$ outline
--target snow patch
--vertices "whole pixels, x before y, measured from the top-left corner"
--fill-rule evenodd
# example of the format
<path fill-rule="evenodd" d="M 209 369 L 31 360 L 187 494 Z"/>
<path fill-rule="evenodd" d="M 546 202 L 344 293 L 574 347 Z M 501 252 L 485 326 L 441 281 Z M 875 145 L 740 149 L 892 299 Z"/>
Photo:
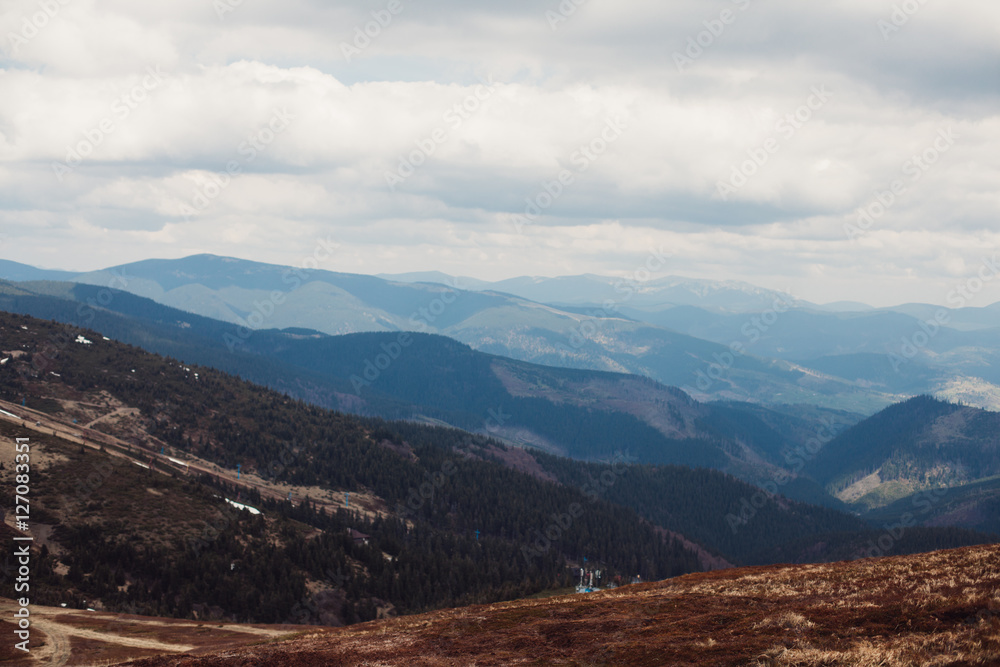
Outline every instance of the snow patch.
<path fill-rule="evenodd" d="M 234 507 L 241 510 L 248 510 L 251 514 L 258 515 L 262 514 L 261 511 L 253 507 L 233 501 L 227 498 L 226 497 L 225 501 Z"/>

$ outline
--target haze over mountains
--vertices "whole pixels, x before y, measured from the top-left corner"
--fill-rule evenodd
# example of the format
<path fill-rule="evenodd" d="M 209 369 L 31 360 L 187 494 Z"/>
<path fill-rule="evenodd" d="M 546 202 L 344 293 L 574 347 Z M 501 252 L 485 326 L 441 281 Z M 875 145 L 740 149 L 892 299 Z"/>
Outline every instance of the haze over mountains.
<path fill-rule="evenodd" d="M 683 389 L 696 398 L 812 404 L 869 413 L 906 397 L 923 393 L 985 407 L 1000 408 L 1000 328 L 996 324 L 1000 306 L 949 308 L 914 303 L 880 309 L 844 304 L 818 306 L 744 283 L 648 277 L 641 273 L 625 278 L 582 276 L 544 279 L 516 278 L 492 284 L 435 273 L 377 277 L 278 266 L 201 254 L 178 260 L 150 260 L 72 276 L 62 272 L 45 272 L 9 262 L 0 263 L 0 276 L 15 280 L 68 280 L 122 289 L 180 309 L 253 329 L 294 327 L 334 334 L 374 331 L 416 331 L 443 334 L 485 352 L 548 365 L 634 373 Z"/>
<path fill-rule="evenodd" d="M 212 484 L 233 485 L 227 493 L 239 490 L 237 464 L 241 464 L 246 498 L 273 514 L 287 491 L 338 507 L 342 491 L 357 495 L 354 507 L 382 516 L 429 521 L 428 528 L 456 533 L 467 541 L 473 529 L 506 542 L 494 548 L 507 551 L 532 542 L 531 527 L 546 524 L 545 507 L 569 505 L 595 488 L 601 504 L 569 528 L 557 551 L 544 553 L 573 559 L 588 552 L 616 568 L 627 567 L 634 549 L 659 549 L 652 533 L 638 533 L 638 517 L 685 539 L 687 545 L 741 563 L 826 560 L 856 556 L 879 529 L 850 514 L 784 499 L 794 473 L 771 465 L 772 479 L 756 488 L 713 470 L 647 465 L 656 451 L 630 448 L 640 443 L 628 433 L 600 434 L 605 443 L 622 449 L 600 452 L 603 462 L 578 462 L 533 450 L 510 448 L 493 439 L 407 422 L 366 421 L 309 406 L 204 367 L 187 366 L 101 337 L 94 332 L 17 315 L 2 314 L 0 326 L 6 350 L 0 380 L 7 428 L 44 418 L 46 423 L 31 430 L 73 443 L 105 446 L 110 453 L 169 469 L 178 463 L 220 476 Z M 695 466 L 701 457 L 744 449 L 754 458 L 780 460 L 792 468 L 817 458 L 812 439 L 796 433 L 794 419 L 784 425 L 784 435 L 757 423 L 736 406 L 718 415 L 690 403 L 694 427 L 717 438 L 696 437 L 673 441 Z M 80 531 L 73 503 L 59 495 L 75 474 L 102 468 L 98 460 L 67 462 L 66 443 L 51 442 L 69 467 L 65 476 L 49 476 L 53 498 L 43 501 L 54 521 Z M 987 540 L 986 535 L 921 527 L 911 524 L 901 549 L 922 550 L 927 544 L 953 546 Z M 885 465 L 878 459 L 858 458 L 851 429 L 819 447 L 847 470 Z M 103 531 L 121 529 L 105 519 L 119 515 L 114 489 L 101 484 L 100 494 L 82 492 Z M 646 576 L 666 576 L 665 568 L 691 567 L 691 554 L 679 543 L 645 563 Z M 983 439 L 981 463 L 958 482 L 996 473 L 995 442 Z M 409 492 L 444 469 L 427 502 L 406 511 Z M 854 428 L 872 430 L 891 442 L 894 419 L 875 417 Z M 607 542 L 593 539 L 596 532 L 609 530 L 610 520 L 631 531 Z M 913 490 L 957 480 L 940 474 L 933 479 L 909 478 Z M 559 426 L 558 399 L 535 406 Z M 398 538 L 399 524 L 380 526 L 390 544 Z M 547 577 L 562 577 L 557 560 L 546 559 Z M 627 483 L 600 482 L 605 471 L 627 478 Z M 542 499 L 555 486 L 568 497 Z M 381 524 L 363 523 L 362 530 L 371 535 Z M 520 494 L 539 497 L 536 503 L 518 499 Z M 60 345 L 65 331 L 80 332 Z M 588 458 L 589 451 L 575 451 L 574 458 Z M 676 408 L 665 404 L 663 412 L 678 415 Z M 775 424 L 783 415 L 762 416 Z M 173 486 L 173 495 L 192 492 Z M 30 417 L 11 417 L 29 409 Z M 458 457 L 450 468 L 446 457 Z"/>
<path fill-rule="evenodd" d="M 6 310 L 94 328 L 109 337 L 190 362 L 211 365 L 324 407 L 365 415 L 438 422 L 574 458 L 593 460 L 611 456 L 624 442 L 639 462 L 710 466 L 755 482 L 770 479 L 782 464 L 783 453 L 823 430 L 829 437 L 862 417 L 854 413 L 802 406 L 793 411 L 779 412 L 746 404 L 699 404 L 681 391 L 640 376 L 543 366 L 479 352 L 453 340 L 433 334 L 368 333 L 333 336 L 301 329 L 257 331 L 243 339 L 231 324 L 190 314 L 123 292 L 76 283 L 0 283 L 0 306 Z M 800 480 L 784 489 L 787 494 L 807 500 L 837 504 L 830 495 Z"/>
<path fill-rule="evenodd" d="M 600 316 L 611 313 L 725 345 L 740 343 L 756 356 L 779 358 L 847 379 L 866 381 L 897 391 L 907 391 L 917 375 L 927 391 L 938 381 L 940 394 L 955 398 L 972 398 L 956 395 L 960 379 L 940 366 L 966 374 L 972 386 L 978 384 L 974 378 L 987 379 L 992 385 L 1000 382 L 995 348 L 1000 340 L 1000 302 L 981 307 L 962 306 L 945 308 L 929 304 L 912 303 L 877 309 L 861 302 L 841 302 L 819 305 L 796 298 L 789 293 L 763 289 L 741 281 L 714 281 L 669 277 L 640 280 L 635 277 L 613 278 L 592 275 L 552 278 L 517 278 L 491 283 L 435 273 L 383 275 L 387 279 L 457 285 L 469 285 L 469 289 L 499 291 L 570 310 Z M 967 302 L 959 293 L 948 299 L 954 305 Z M 995 392 L 981 397 L 992 405 Z M 914 361 L 920 370 L 906 367 Z"/>
<path fill-rule="evenodd" d="M 0 442 L 28 434 L 46 465 L 33 474 L 37 521 L 47 540 L 34 555 L 39 564 L 37 602 L 207 620 L 340 624 L 565 590 L 587 566 L 619 584 L 741 564 L 812 563 L 903 554 L 994 542 L 1000 531 L 1000 413 L 921 396 L 902 399 L 879 411 L 830 407 L 852 401 L 869 406 L 896 396 L 785 360 L 742 356 L 725 346 L 618 314 L 596 318 L 574 305 L 543 303 L 489 289 L 466 291 L 442 284 L 314 272 L 204 256 L 173 262 L 147 262 L 62 280 L 15 266 L 6 269 L 34 281 L 0 281 L 0 285 Z M 628 348 L 621 359 L 657 359 L 670 373 L 734 359 L 713 382 L 742 385 L 755 402 L 729 400 L 721 390 L 708 402 L 644 375 L 534 363 L 477 349 L 437 331 L 498 336 L 508 326 L 555 339 L 563 322 L 579 328 L 598 320 L 618 337 L 599 328 L 592 343 L 609 355 L 642 335 L 659 344 L 655 356 Z M 283 323 L 297 319 L 378 323 L 379 330 L 337 334 Z M 785 322 L 800 314 L 845 317 L 796 303 L 774 316 Z M 822 398 L 792 405 L 768 393 L 773 386 Z M 721 318 L 764 318 L 768 310 L 739 313 L 675 306 Z M 728 304 L 736 304 L 732 286 L 703 286 Z M 223 314 L 217 320 L 192 312 L 195 306 Z M 163 303 L 172 299 L 185 302 L 187 311 Z M 911 317 L 873 310 L 868 316 Z"/>
<path fill-rule="evenodd" d="M 0 344 L 0 614 L 0 661 L 20 667 L 326 665 L 711 665 L 717 667 L 1000 666 L 1000 86 L 1000 5 L 996 0 L 803 3 L 797 0 L 462 2 L 8 0 L 0 14 Z"/>
<path fill-rule="evenodd" d="M 993 480 L 1000 472 L 993 432 L 1000 430 L 993 413 L 920 398 L 898 404 L 865 421 L 864 414 L 816 406 L 695 401 L 682 391 L 636 375 L 539 365 L 485 353 L 440 335 L 383 331 L 332 336 L 307 329 L 250 329 L 184 312 L 126 292 L 82 283 L 28 282 L 0 284 L 0 306 L 7 310 L 95 328 L 105 335 L 192 363 L 213 366 L 321 406 L 364 415 L 446 424 L 479 434 L 581 460 L 606 460 L 624 447 L 635 462 L 709 467 L 772 490 L 777 479 L 781 495 L 816 504 L 863 513 L 879 511 L 908 496 L 943 487 L 957 489 L 948 504 L 933 502 L 933 511 L 920 519 L 984 530 L 998 529 L 990 515 L 999 491 Z M 275 313 L 288 302 L 272 304 Z"/>

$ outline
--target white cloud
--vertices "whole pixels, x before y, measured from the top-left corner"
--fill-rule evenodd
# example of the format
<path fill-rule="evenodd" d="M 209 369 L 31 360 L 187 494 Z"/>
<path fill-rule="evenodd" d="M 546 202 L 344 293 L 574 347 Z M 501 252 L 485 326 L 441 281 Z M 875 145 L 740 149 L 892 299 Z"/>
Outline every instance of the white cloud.
<path fill-rule="evenodd" d="M 951 281 L 997 240 L 1000 121 L 996 112 L 998 91 L 984 76 L 996 73 L 1000 8 L 984 0 L 948 5 L 928 2 L 885 40 L 877 22 L 891 16 L 893 3 L 867 0 L 805 6 L 792 0 L 675 2 L 589 0 L 552 31 L 544 13 L 559 3 L 402 3 L 402 8 L 349 62 L 341 50 L 388 3 L 244 2 L 220 18 L 207 1 L 143 4 L 104 0 L 64 0 L 31 32 L 39 1 L 17 0 L 0 14 L 5 59 L 0 70 L 0 217 L 9 258 L 84 269 L 141 258 L 206 251 L 272 261 L 294 261 L 311 237 L 333 233 L 343 238 L 341 269 L 371 272 L 436 269 L 493 278 L 522 274 L 622 271 L 643 258 L 647 244 L 665 242 L 680 250 L 675 273 L 698 277 L 741 278 L 775 288 L 795 279 L 803 299 L 942 300 Z M 542 216 L 520 235 L 509 220 L 566 169 L 574 178 Z M 907 186 L 861 238 L 850 242 L 843 230 L 897 178 Z M 959 138 L 917 181 L 906 172 L 905 162 L 926 150 L 949 127 Z M 608 118 L 618 118 L 626 129 L 581 171 L 579 149 L 598 138 Z M 718 188 L 768 144 L 777 148 L 724 201 Z M 833 93 L 802 122 L 785 125 L 821 86 Z M 704 51 L 680 72 L 672 54 L 700 36 Z M 385 179 L 402 161 L 423 163 L 391 192 Z M 736 18 L 717 35 L 701 36 L 724 9 Z"/>

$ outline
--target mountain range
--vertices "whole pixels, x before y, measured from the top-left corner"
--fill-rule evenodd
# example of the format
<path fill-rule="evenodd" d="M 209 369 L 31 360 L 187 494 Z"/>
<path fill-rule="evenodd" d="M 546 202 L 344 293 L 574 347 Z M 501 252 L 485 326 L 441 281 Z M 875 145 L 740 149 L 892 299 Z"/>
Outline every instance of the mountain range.
<path fill-rule="evenodd" d="M 368 333 L 333 336 L 303 329 L 260 330 L 233 344 L 233 325 L 186 313 L 125 292 L 72 283 L 0 283 L 0 307 L 6 310 L 94 328 L 105 336 L 177 358 L 218 368 L 322 406 L 356 414 L 446 424 L 508 442 L 586 460 L 605 459 L 622 447 L 640 462 L 709 466 L 757 483 L 772 478 L 783 465 L 781 455 L 825 428 L 832 435 L 862 418 L 858 414 L 815 407 L 783 412 L 743 403 L 698 403 L 683 392 L 640 376 L 537 365 L 479 352 L 457 341 L 433 334 Z M 811 482 L 801 478 L 787 486 L 788 496 L 840 507 L 840 502 Z"/>
<path fill-rule="evenodd" d="M 774 496 L 719 471 L 637 463 L 623 450 L 600 462 L 576 461 L 458 430 L 406 421 L 363 419 L 319 408 L 207 368 L 144 352 L 92 330 L 0 312 L 0 433 L 4 442 L 27 437 L 38 462 L 32 473 L 33 529 L 44 538 L 35 546 L 37 603 L 90 606 L 141 613 L 263 622 L 351 622 L 376 616 L 517 597 L 572 583 L 572 569 L 590 563 L 610 577 L 653 579 L 734 563 L 810 562 L 855 557 L 880 539 L 881 530 L 850 514 Z M 911 526 L 892 544 L 892 554 L 989 542 L 991 536 L 957 528 Z"/>
<path fill-rule="evenodd" d="M 338 624 L 464 604 L 500 601 L 567 587 L 580 567 L 598 569 L 613 581 L 658 579 L 727 565 L 820 562 L 993 542 L 1000 493 L 996 413 L 918 395 L 869 416 L 815 405 L 698 400 L 681 390 L 635 374 L 541 365 L 488 353 L 439 334 L 393 330 L 335 335 L 308 328 L 252 328 L 183 311 L 111 286 L 67 281 L 0 282 L 0 440 L 29 437 L 42 464 L 33 472 L 34 524 L 44 537 L 36 547 L 38 602 L 191 618 Z M 384 305 L 405 292 L 370 277 Z M 276 276 L 252 272 L 244 279 L 265 294 Z M 285 305 L 273 289 L 268 294 L 275 312 Z M 343 282 L 360 291 L 366 280 L 350 277 Z M 437 286 L 415 285 L 429 294 L 448 294 Z M 117 281 L 134 280 L 124 268 Z"/>
<path fill-rule="evenodd" d="M 894 405 L 866 420 L 863 415 L 813 406 L 762 405 L 743 402 L 698 402 L 680 390 L 640 376 L 544 366 L 479 352 L 457 341 L 433 334 L 383 332 L 334 336 L 306 329 L 258 330 L 241 339 L 231 324 L 186 313 L 125 292 L 78 283 L 29 282 L 0 284 L 0 308 L 94 328 L 106 336 L 193 363 L 215 367 L 321 406 L 357 414 L 453 426 L 510 444 L 586 461 L 606 460 L 622 450 L 639 463 L 711 467 L 765 488 L 776 486 L 785 497 L 864 514 L 925 490 L 981 484 L 1000 473 L 996 455 L 994 412 L 921 398 Z M 971 510 L 944 523 L 992 531 L 994 525 Z M 967 508 L 989 507 L 994 495 L 981 492 L 966 503 Z"/>
<path fill-rule="evenodd" d="M 125 290 L 170 306 L 237 325 L 245 338 L 254 330 L 298 328 L 333 334 L 384 331 L 410 331 L 441 334 L 488 353 L 546 365 L 623 372 L 649 377 L 666 385 L 681 387 L 694 398 L 788 404 L 806 403 L 868 414 L 912 395 L 926 393 L 983 407 L 1000 407 L 996 316 L 1000 305 L 946 309 L 913 303 L 886 310 L 848 304 L 817 306 L 778 292 L 740 283 L 668 278 L 578 276 L 552 279 L 520 278 L 491 283 L 433 273 L 378 277 L 272 265 L 201 254 L 178 260 L 149 260 L 71 276 L 63 272 L 49 274 L 11 262 L 0 262 L 0 276 L 79 282 Z M 231 343 L 242 338 L 234 331 Z"/>

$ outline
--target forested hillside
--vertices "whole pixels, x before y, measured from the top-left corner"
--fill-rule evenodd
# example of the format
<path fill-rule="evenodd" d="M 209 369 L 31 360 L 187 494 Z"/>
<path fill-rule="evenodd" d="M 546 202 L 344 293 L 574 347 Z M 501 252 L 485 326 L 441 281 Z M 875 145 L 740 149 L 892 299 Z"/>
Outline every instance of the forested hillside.
<path fill-rule="evenodd" d="M 248 577 L 276 587 L 257 596 L 299 589 L 320 564 L 352 563 L 346 620 L 370 618 L 377 600 L 407 611 L 472 601 L 514 597 L 569 583 L 568 562 L 587 559 L 613 576 L 661 578 L 700 568 L 696 557 L 674 540 L 666 539 L 632 511 L 586 495 L 579 489 L 553 483 L 477 457 L 476 448 L 505 451 L 502 445 L 453 430 L 423 429 L 420 440 L 405 443 L 385 422 L 369 422 L 316 408 L 201 367 L 192 368 L 81 331 L 88 343 L 75 341 L 76 330 L 6 314 L 0 315 L 0 350 L 22 353 L 0 369 L 0 398 L 69 419 L 106 392 L 119 404 L 138 411 L 143 430 L 123 437 L 143 457 L 158 450 L 189 461 L 196 457 L 272 481 L 375 496 L 384 510 L 366 518 L 343 511 L 331 517 L 311 514 L 308 503 L 294 508 L 249 494 L 243 500 L 264 510 L 266 516 L 296 519 L 299 527 L 280 520 L 265 525 L 251 517 L 231 522 L 198 551 L 196 566 L 229 564 L 237 553 L 286 573 L 281 579 Z M 66 598 L 109 595 L 109 604 L 142 604 L 166 596 L 153 613 L 186 614 L 197 589 L 183 575 L 190 557 L 185 555 L 199 531 L 180 532 L 172 542 L 146 545 L 133 539 L 150 527 L 130 524 L 122 498 L 141 503 L 132 493 L 114 494 L 115 488 L 142 490 L 141 469 L 127 465 L 99 485 L 84 507 L 66 505 L 68 489 L 90 470 L 73 461 L 50 476 L 42 472 L 36 481 L 41 494 L 51 482 L 49 508 L 58 540 L 68 552 Z M 541 532 L 572 511 L 573 517 L 548 548 L 525 552 Z M 203 591 L 200 599 L 240 618 L 253 605 Z M 170 496 L 205 500 L 212 495 L 208 479 L 191 488 L 189 479 L 170 488 Z M 347 526 L 370 535 L 369 549 L 344 549 Z M 139 583 L 126 594 L 116 589 L 122 578 Z M 267 620 L 280 620 L 282 605 L 276 603 Z M 305 554 L 296 533 L 312 536 Z M 94 427 L 115 434 L 114 426 L 104 422 Z M 182 514 L 204 517 L 205 507 Z M 270 544 L 274 534 L 280 536 L 281 549 Z M 236 489 L 219 489 L 216 494 L 232 496 Z M 296 595 L 280 593 L 285 604 Z"/>
<path fill-rule="evenodd" d="M 594 460 L 609 457 L 620 442 L 628 443 L 629 453 L 639 462 L 713 467 L 756 483 L 772 478 L 778 468 L 786 466 L 785 455 L 822 432 L 831 435 L 860 419 L 860 415 L 805 407 L 795 419 L 760 406 L 700 404 L 679 390 L 642 377 L 625 374 L 541 366 L 485 354 L 448 338 L 423 334 L 369 333 L 333 337 L 307 330 L 251 330 L 175 310 L 125 292 L 63 283 L 8 284 L 0 305 L 9 310 L 92 327 L 110 337 L 193 363 L 209 365 L 324 407 L 393 419 L 430 418 L 517 444 L 533 446 L 574 458 Z M 784 487 L 791 497 L 836 506 L 838 502 L 804 477 Z M 106 304 L 96 309 L 87 304 Z"/>
<path fill-rule="evenodd" d="M 888 408 L 845 431 L 822 448 L 806 468 L 807 472 L 843 499 L 876 507 L 925 489 L 960 485 L 1000 474 L 1000 413 L 948 403 L 926 396 L 919 396 Z"/>
<path fill-rule="evenodd" d="M 352 417 L 319 408 L 204 367 L 189 366 L 109 340 L 94 332 L 4 313 L 0 317 L 0 395 L 11 411 L 31 409 L 70 436 L 39 436 L 27 419 L 3 421 L 5 438 L 26 428 L 53 463 L 35 473 L 40 521 L 51 528 L 51 546 L 38 554 L 48 602 L 100 601 L 110 607 L 173 615 L 222 615 L 243 620 L 281 620 L 283 613 L 314 622 L 323 614 L 344 622 L 447 605 L 513 598 L 571 583 L 573 568 L 585 564 L 611 579 L 658 579 L 702 568 L 702 561 L 684 543 L 735 562 L 758 561 L 761 545 L 826 531 L 861 529 L 860 522 L 847 515 L 773 498 L 757 508 L 761 490 L 717 472 L 633 465 L 626 442 L 616 441 L 617 454 L 605 463 L 583 463 L 507 447 L 500 442 L 454 429 Z M 224 499 L 232 496 L 264 511 L 264 518 L 230 510 Z M 128 457 L 152 469 L 124 463 L 112 474 L 92 475 L 108 468 L 107 456 Z M 987 538 L 971 534 L 947 534 L 950 545 L 980 542 Z M 811 559 L 824 560 L 826 551 L 812 548 Z M 212 584 L 197 572 L 212 572 Z"/>

